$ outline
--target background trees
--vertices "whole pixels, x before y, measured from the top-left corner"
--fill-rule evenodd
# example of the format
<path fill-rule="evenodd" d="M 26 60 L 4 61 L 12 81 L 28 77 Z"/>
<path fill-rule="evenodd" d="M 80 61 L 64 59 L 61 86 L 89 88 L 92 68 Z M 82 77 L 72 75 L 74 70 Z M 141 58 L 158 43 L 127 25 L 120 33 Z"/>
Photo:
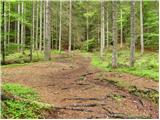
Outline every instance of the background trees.
<path fill-rule="evenodd" d="M 76 49 L 84 50 L 92 52 L 95 51 L 101 51 L 100 54 L 102 56 L 106 49 L 108 51 L 113 48 L 113 60 L 110 61 L 116 61 L 116 56 L 118 57 L 118 53 L 116 54 L 116 49 L 119 50 L 119 46 L 124 49 L 129 49 L 133 36 L 135 45 L 137 50 L 141 50 L 142 54 L 147 49 L 158 50 L 158 7 L 156 1 L 143 1 L 143 6 L 141 1 L 135 1 L 135 8 L 134 12 L 135 14 L 134 21 L 135 33 L 131 36 L 133 32 L 130 28 L 132 25 L 130 21 L 132 14 L 130 14 L 131 10 L 131 6 L 129 1 L 122 1 L 120 2 L 116 1 L 113 4 L 113 8 L 111 5 L 112 1 L 102 1 L 50 1 L 50 7 L 49 11 L 50 15 L 47 16 L 47 9 L 44 1 L 5 1 L 1 2 L 1 7 L 4 2 L 4 9 L 1 9 L 2 25 L 1 42 L 4 43 L 4 49 L 1 53 L 5 53 L 5 56 L 15 53 L 20 52 L 25 55 L 26 50 L 33 49 L 33 52 L 44 51 L 47 45 L 46 39 L 49 40 L 51 49 L 67 50 Z M 116 62 L 112 62 L 115 64 L 112 66 L 116 66 Z M 46 17 L 52 18 L 50 20 Z M 3 49 L 3 44 L 2 45 L 1 49 Z M 50 32 L 48 32 L 50 28 Z"/>

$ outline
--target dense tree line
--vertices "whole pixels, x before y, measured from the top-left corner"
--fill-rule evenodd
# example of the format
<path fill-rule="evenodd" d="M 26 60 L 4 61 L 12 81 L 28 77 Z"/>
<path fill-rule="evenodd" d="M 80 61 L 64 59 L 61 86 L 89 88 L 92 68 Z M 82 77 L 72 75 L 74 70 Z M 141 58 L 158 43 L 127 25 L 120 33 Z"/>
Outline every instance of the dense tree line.
<path fill-rule="evenodd" d="M 5 63 L 5 55 L 10 54 L 16 52 L 20 52 L 23 54 L 26 49 L 30 50 L 30 59 L 32 62 L 32 51 L 44 51 L 45 59 L 47 60 L 51 59 L 50 52 L 51 49 L 63 50 L 67 50 L 71 53 L 71 50 L 79 49 L 83 49 L 87 51 L 100 50 L 100 56 L 103 57 L 106 49 L 112 48 L 112 66 L 117 68 L 117 48 L 130 48 L 130 66 L 133 66 L 135 61 L 134 54 L 135 48 L 140 49 L 142 54 L 145 52 L 143 48 L 149 48 L 154 50 L 158 49 L 158 11 L 158 1 L 107 1 L 103 0 L 91 1 L 88 0 L 84 1 L 75 1 L 71 0 L 65 1 L 52 1 L 48 0 L 44 1 L 40 0 L 36 1 L 7 1 L 3 0 L 0 4 L 1 12 L 1 44 L 2 62 Z M 13 45 L 17 47 L 10 53 L 7 50 L 13 48 Z"/>

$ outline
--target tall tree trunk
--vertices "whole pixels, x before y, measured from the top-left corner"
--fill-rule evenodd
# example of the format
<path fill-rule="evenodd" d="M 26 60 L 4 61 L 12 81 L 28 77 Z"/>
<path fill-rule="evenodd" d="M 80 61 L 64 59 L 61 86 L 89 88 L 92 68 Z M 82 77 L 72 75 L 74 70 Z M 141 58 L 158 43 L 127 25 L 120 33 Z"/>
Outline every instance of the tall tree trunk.
<path fill-rule="evenodd" d="M 43 13 L 43 51 L 45 47 L 45 39 L 46 25 L 46 4 L 45 6 L 46 2 L 44 0 L 43 10 L 44 8 Z"/>
<path fill-rule="evenodd" d="M 36 14 L 36 38 L 35 45 L 35 49 L 38 50 L 38 42 L 39 28 L 39 7 L 38 2 L 37 0 L 37 4 L 36 9 L 37 7 Z"/>
<path fill-rule="evenodd" d="M 89 49 L 88 42 L 89 38 L 89 34 L 88 36 L 89 33 L 88 30 L 89 26 L 88 19 L 88 14 L 86 17 L 86 26 L 87 32 L 86 30 L 87 35 L 86 33 L 87 37 L 87 52 Z M 87 9 L 87 14 L 88 12 L 88 7 Z"/>
<path fill-rule="evenodd" d="M 7 40 L 9 45 L 10 41 L 10 1 L 8 1 L 8 8 L 9 6 L 8 11 L 8 37 Z"/>
<path fill-rule="evenodd" d="M 113 20 L 112 29 L 112 40 L 113 44 L 112 53 L 112 66 L 113 68 L 117 67 L 117 22 L 116 24 L 117 18 L 117 12 L 116 14 L 117 10 L 116 12 L 117 8 L 117 4 L 115 3 L 118 1 L 112 1 L 112 20 L 113 18 L 112 22 Z"/>
<path fill-rule="evenodd" d="M 40 39 L 39 45 L 39 49 L 41 52 L 42 48 L 42 0 L 40 2 L 40 37 L 39 41 Z"/>
<path fill-rule="evenodd" d="M 61 16 L 62 12 L 61 14 L 62 10 L 62 2 L 60 0 L 60 6 L 59 19 L 59 51 L 61 51 Z"/>
<path fill-rule="evenodd" d="M 135 58 L 135 1 L 133 1 L 135 0 L 131 1 L 131 40 L 130 53 L 130 65 L 131 67 L 134 66 Z"/>
<path fill-rule="evenodd" d="M 120 38 L 121 36 L 120 41 L 121 41 L 120 46 L 122 49 L 123 45 L 123 32 L 122 19 L 122 8 L 120 13 L 121 15 L 121 34 Z"/>
<path fill-rule="evenodd" d="M 1 49 L 2 57 L 2 64 L 5 64 L 5 44 L 4 33 L 2 37 L 1 35 L 2 40 L 1 38 L 2 51 Z M 5 3 L 6 2 L 2 1 L 2 20 L 1 18 L 2 22 L 1 20 L 2 23 L 1 27 L 3 34 L 4 32 L 5 27 L 3 26 L 2 25 L 4 24 L 5 14 Z"/>
<path fill-rule="evenodd" d="M 7 34 L 7 9 L 6 5 L 7 7 L 6 2 L 4 2 L 4 48 L 6 49 L 7 36 L 6 32 Z"/>
<path fill-rule="evenodd" d="M 17 38 L 18 50 L 20 53 L 20 22 L 18 18 L 17 27 Z M 20 16 L 20 2 L 18 2 L 18 13 Z"/>
<path fill-rule="evenodd" d="M 46 0 L 46 30 L 48 30 L 44 33 L 46 33 L 45 37 L 46 35 L 45 42 L 45 51 L 44 52 L 45 60 L 50 60 L 51 59 L 51 55 L 50 51 L 51 47 L 50 49 L 51 45 L 50 47 L 51 43 L 51 30 L 50 26 L 51 28 L 50 23 L 50 18 L 51 20 L 50 15 L 50 10 L 49 6 L 50 4 L 49 0 Z"/>
<path fill-rule="evenodd" d="M 56 36 L 55 47 L 57 51 L 58 48 L 58 18 L 57 20 L 58 16 L 58 13 L 56 11 L 56 23 L 55 21 L 56 25 L 55 23 L 56 29 Z"/>
<path fill-rule="evenodd" d="M 21 52 L 23 52 L 24 38 L 24 30 L 23 19 L 22 17 L 21 28 Z M 21 5 L 21 14 L 23 18 L 24 16 L 23 17 L 24 12 L 24 4 L 22 0 Z"/>
<path fill-rule="evenodd" d="M 71 24 L 72 20 L 72 0 L 70 0 L 70 4 L 69 17 L 69 48 L 68 49 L 70 53 L 71 49 L 71 43 L 72 35 L 71 31 L 72 27 L 71 29 L 72 25 L 72 22 Z"/>
<path fill-rule="evenodd" d="M 141 54 L 145 53 L 144 52 L 144 45 L 143 32 L 143 13 L 142 8 L 143 10 L 142 1 L 143 0 L 140 0 L 140 19 L 141 33 Z"/>
<path fill-rule="evenodd" d="M 109 33 L 108 26 L 108 20 L 109 22 L 108 13 L 108 8 L 107 10 L 107 30 L 106 28 L 107 34 L 107 41 L 106 39 L 107 43 L 107 49 L 109 45 L 109 40 L 108 31 Z"/>
<path fill-rule="evenodd" d="M 32 6 L 32 36 L 30 44 L 30 62 L 32 62 L 32 53 L 34 49 L 34 44 L 35 34 L 34 30 L 35 26 L 35 3 L 33 1 Z"/>
<path fill-rule="evenodd" d="M 32 7 L 32 48 L 34 51 L 35 47 L 35 2 L 33 2 Z"/>
<path fill-rule="evenodd" d="M 100 56 L 103 57 L 104 48 L 105 44 L 105 39 L 104 26 L 104 2 L 105 1 L 101 0 L 101 43 Z"/>

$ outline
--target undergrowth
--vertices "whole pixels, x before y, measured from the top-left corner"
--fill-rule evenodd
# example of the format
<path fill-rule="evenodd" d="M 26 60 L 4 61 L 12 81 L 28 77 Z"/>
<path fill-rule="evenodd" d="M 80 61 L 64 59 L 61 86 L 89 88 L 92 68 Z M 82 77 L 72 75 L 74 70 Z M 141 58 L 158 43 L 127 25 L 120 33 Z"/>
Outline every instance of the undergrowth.
<path fill-rule="evenodd" d="M 150 52 L 144 53 L 144 55 L 141 55 L 140 52 L 136 52 L 135 56 L 136 56 L 135 66 L 133 67 L 129 67 L 129 55 L 130 55 L 129 51 L 125 50 L 121 50 L 123 51 L 119 51 L 117 57 L 118 55 L 118 67 L 114 69 L 113 69 L 111 65 L 112 57 L 112 53 L 110 52 L 106 52 L 102 60 L 98 54 L 99 53 L 92 54 L 92 60 L 91 64 L 95 66 L 103 69 L 107 71 L 114 72 L 118 72 L 131 73 L 131 74 L 143 77 L 150 78 L 156 81 L 158 81 L 159 76 L 158 72 L 158 53 Z"/>
<path fill-rule="evenodd" d="M 18 118 L 25 119 L 34 119 L 42 118 L 41 113 L 41 111 L 49 108 L 46 108 L 42 105 L 38 104 L 35 102 L 28 102 L 31 101 L 37 101 L 39 100 L 39 96 L 38 95 L 35 91 L 31 89 L 18 84 L 15 84 L 7 83 L 2 85 L 2 89 L 14 95 L 26 100 L 30 100 L 28 101 L 24 101 L 12 99 L 8 99 L 4 100 L 1 102 L 2 107 L 1 112 L 1 118 L 20 119 Z"/>

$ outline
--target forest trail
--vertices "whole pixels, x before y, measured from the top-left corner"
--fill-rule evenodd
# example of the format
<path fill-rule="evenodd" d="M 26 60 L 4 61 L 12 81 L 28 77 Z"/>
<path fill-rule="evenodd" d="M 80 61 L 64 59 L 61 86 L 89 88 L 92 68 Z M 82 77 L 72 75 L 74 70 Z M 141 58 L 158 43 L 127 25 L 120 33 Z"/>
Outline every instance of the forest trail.
<path fill-rule="evenodd" d="M 90 64 L 90 58 L 81 56 L 76 54 L 68 55 L 70 54 L 62 54 L 54 56 L 54 61 L 46 62 L 40 62 L 25 66 L 18 67 L 2 68 L 2 82 L 6 82 L 17 83 L 30 87 L 34 89 L 38 92 L 41 97 L 41 100 L 46 103 L 54 104 L 57 109 L 49 112 L 51 113 L 46 114 L 45 118 L 89 118 L 158 118 L 158 106 L 150 101 L 130 94 L 127 90 L 123 90 L 107 81 L 107 80 L 120 78 L 134 86 L 141 89 L 151 89 L 158 90 L 158 83 L 153 81 L 126 74 L 115 74 L 111 72 L 108 73 L 98 69 L 93 68 Z"/>

